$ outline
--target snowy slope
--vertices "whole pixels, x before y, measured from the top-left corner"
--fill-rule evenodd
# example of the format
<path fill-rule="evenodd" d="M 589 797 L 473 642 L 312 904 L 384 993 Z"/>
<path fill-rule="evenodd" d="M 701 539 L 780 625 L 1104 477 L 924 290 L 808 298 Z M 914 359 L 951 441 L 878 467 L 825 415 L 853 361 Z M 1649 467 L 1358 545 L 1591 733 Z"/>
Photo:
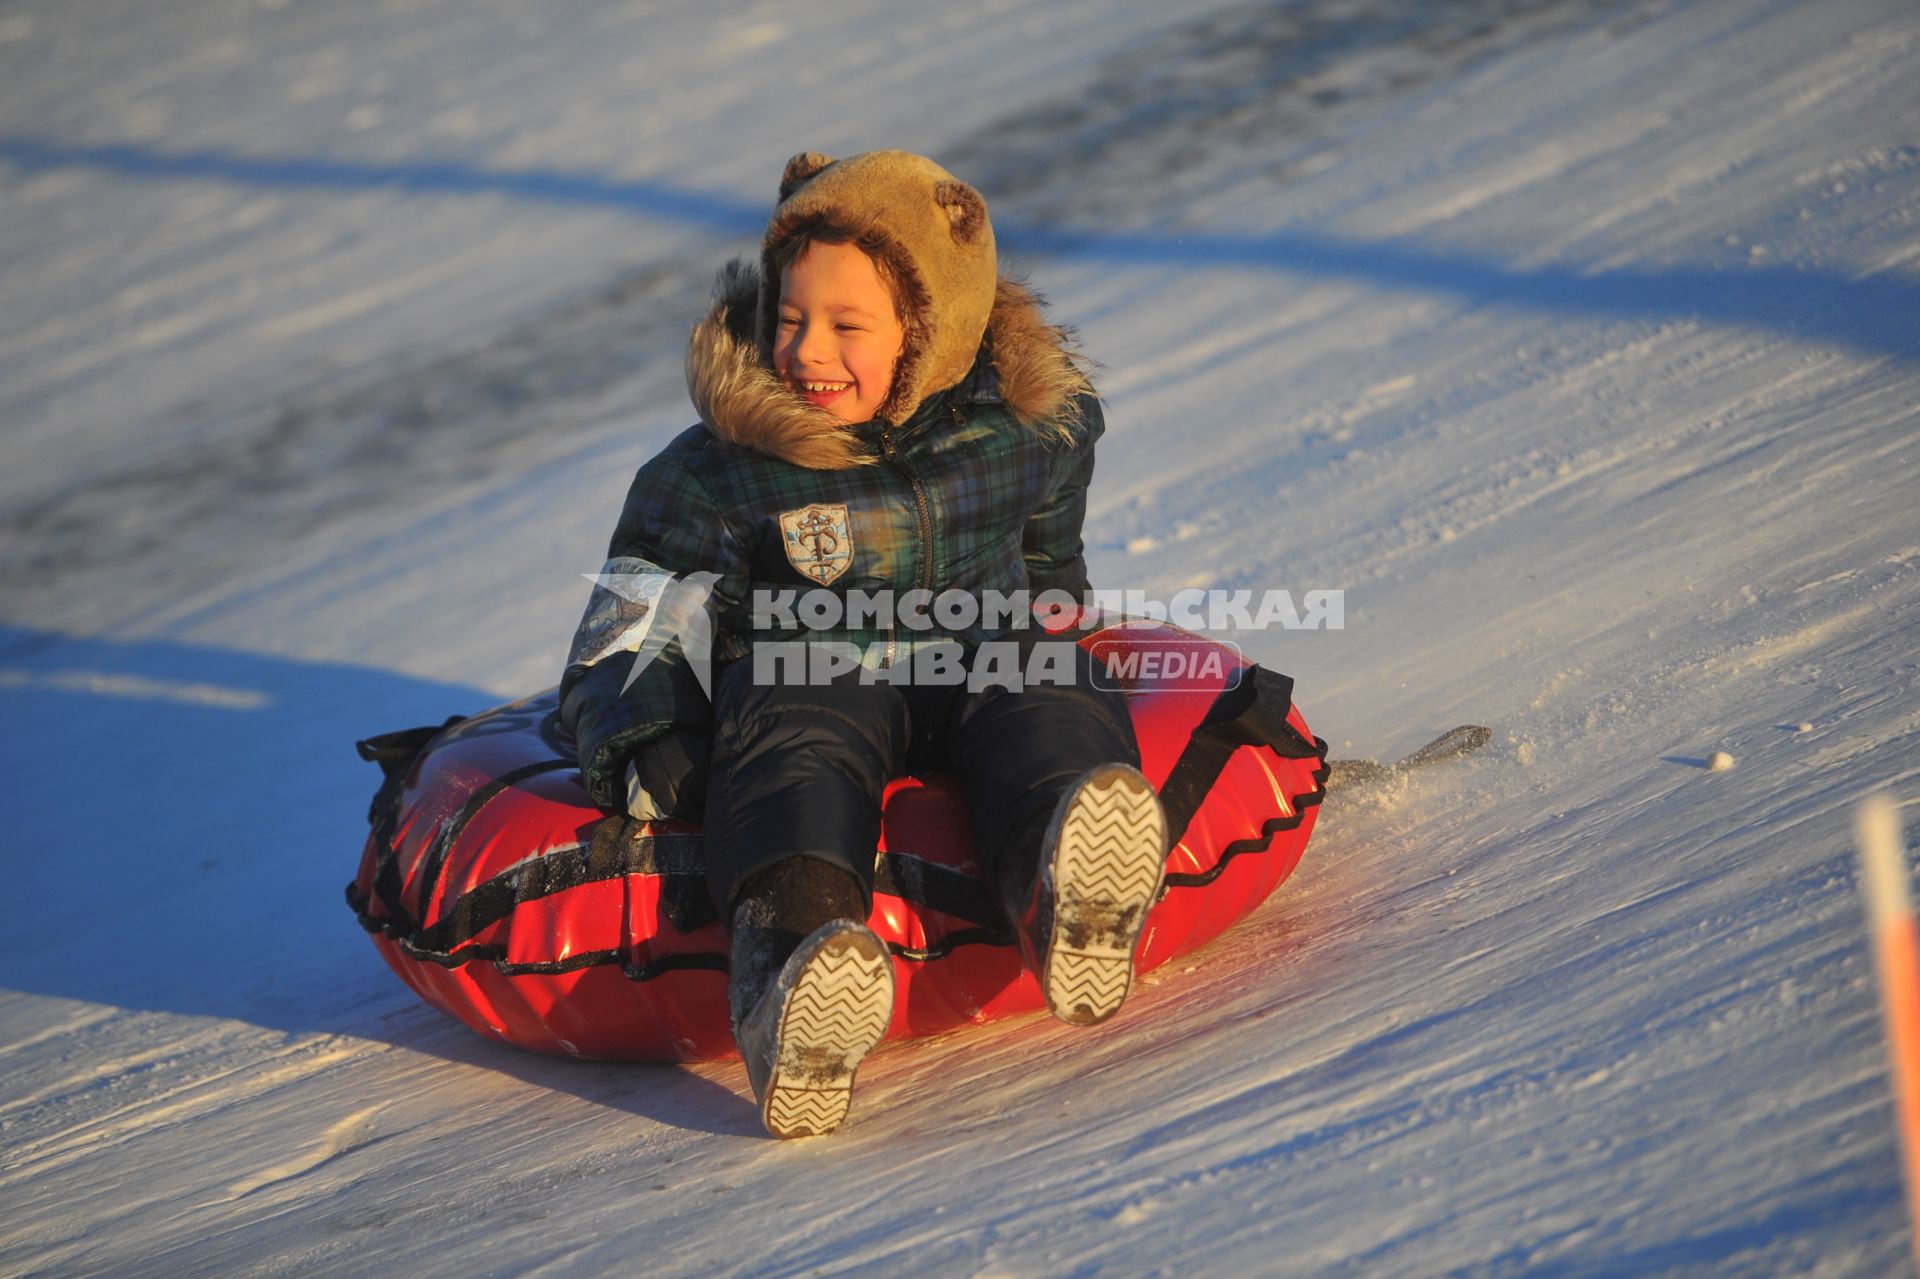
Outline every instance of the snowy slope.
<path fill-rule="evenodd" d="M 947 5 L 938 23 L 901 22 L 880 5 L 764 6 L 721 23 L 702 5 L 186 1 L 0 6 L 0 821 L 13 900 L 0 958 L 0 1274 L 813 1274 L 1890 1275 L 1909 1246 L 1847 829 L 1850 801 L 1875 787 L 1920 795 L 1920 81 L 1920 14 L 1898 0 L 1412 3 Z M 882 1051 L 864 1069 L 852 1124 L 825 1142 L 762 1141 L 736 1063 L 678 1069 L 555 1062 L 480 1041 L 404 993 L 341 906 L 373 778 L 350 742 L 549 684 L 631 468 L 687 421 L 678 349 L 719 260 L 747 247 L 787 153 L 920 148 L 983 184 L 1011 250 L 1101 361 L 1111 424 L 1088 530 L 1095 580 L 1112 586 L 1344 587 L 1347 630 L 1240 635 L 1341 753 L 1391 756 L 1464 719 L 1496 726 L 1492 751 L 1394 790 L 1330 800 L 1302 871 L 1242 929 L 1149 981 L 1114 1023 L 1082 1032 L 1036 1017 Z"/>

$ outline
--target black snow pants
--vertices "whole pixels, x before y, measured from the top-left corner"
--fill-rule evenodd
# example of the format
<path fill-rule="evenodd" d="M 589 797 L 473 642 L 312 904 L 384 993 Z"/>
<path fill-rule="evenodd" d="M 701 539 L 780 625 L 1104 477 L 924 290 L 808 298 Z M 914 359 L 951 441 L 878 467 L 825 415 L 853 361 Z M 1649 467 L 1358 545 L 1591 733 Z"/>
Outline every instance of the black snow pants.
<path fill-rule="evenodd" d="M 964 785 L 977 859 L 993 884 L 1021 889 L 1033 872 L 1046 824 L 1061 795 L 1084 771 L 1104 763 L 1140 764 L 1137 741 L 1121 693 L 1094 685 L 1091 659 L 1079 647 L 1036 630 L 1012 632 L 996 643 L 1015 647 L 1023 672 L 1036 643 L 1059 644 L 1058 657 L 1071 650 L 1072 678 L 1011 688 L 1002 683 L 863 682 L 860 670 L 817 684 L 756 682 L 752 658 L 737 661 L 720 673 L 714 692 L 715 719 L 704 821 L 707 872 L 714 903 L 729 922 L 740 887 L 757 873 L 787 858 L 808 857 L 842 868 L 859 883 L 867 910 L 871 907 L 883 788 L 894 776 L 938 770 L 956 772 Z M 968 652 L 964 662 L 970 677 L 979 667 L 986 645 Z"/>

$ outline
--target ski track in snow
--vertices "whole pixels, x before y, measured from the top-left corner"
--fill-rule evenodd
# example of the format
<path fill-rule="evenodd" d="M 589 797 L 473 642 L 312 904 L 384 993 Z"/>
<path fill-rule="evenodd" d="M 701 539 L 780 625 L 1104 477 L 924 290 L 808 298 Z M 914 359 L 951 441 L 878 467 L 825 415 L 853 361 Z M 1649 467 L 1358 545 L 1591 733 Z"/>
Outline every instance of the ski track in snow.
<path fill-rule="evenodd" d="M 863 4 L 808 23 L 770 4 L 721 23 L 703 6 L 578 0 L 542 7 L 191 0 L 148 14 L 93 1 L 0 15 L 0 699 L 8 717 L 0 809 L 17 909 L 0 954 L 0 1274 L 749 1274 L 1884 1275 L 1909 1248 L 1848 819 L 1869 790 L 1920 798 L 1920 531 L 1911 515 L 1920 407 L 1920 17 L 1891 0 L 1440 4 L 964 5 L 916 26 Z M 1162 595 L 1187 586 L 1346 590 L 1346 630 L 1239 635 L 1250 656 L 1295 676 L 1302 709 L 1339 754 L 1391 758 L 1459 721 L 1495 726 L 1481 755 L 1330 800 L 1299 874 L 1226 940 L 1148 976 L 1118 1019 L 1089 1032 L 1030 1017 L 882 1050 L 864 1067 L 851 1125 L 831 1141 L 762 1141 L 737 1062 L 673 1068 L 552 1061 L 483 1041 L 422 1006 L 386 972 L 342 905 L 373 781 L 350 742 L 550 684 L 632 467 L 686 424 L 679 344 L 788 153 L 923 149 L 982 184 L 1026 267 L 1099 360 L 1111 425 L 1086 533 L 1096 582 Z"/>

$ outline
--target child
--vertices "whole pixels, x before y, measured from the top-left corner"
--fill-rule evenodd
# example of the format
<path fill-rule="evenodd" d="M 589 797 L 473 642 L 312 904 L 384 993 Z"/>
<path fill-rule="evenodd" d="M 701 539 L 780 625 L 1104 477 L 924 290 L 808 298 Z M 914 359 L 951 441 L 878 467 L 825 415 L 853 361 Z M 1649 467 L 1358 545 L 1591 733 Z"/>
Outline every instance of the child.
<path fill-rule="evenodd" d="M 691 337 L 687 379 L 701 420 L 638 471 L 612 539 L 605 574 L 579 630 L 562 685 L 562 708 L 591 795 L 636 817 L 703 820 L 709 889 L 731 933 L 730 1001 L 736 1037 L 767 1129 L 781 1138 L 832 1131 L 846 1115 L 855 1068 L 889 1027 L 893 965 L 869 918 L 883 785 L 902 773 L 948 768 L 963 779 L 979 859 L 1056 1017 L 1081 1025 L 1110 1017 L 1127 993 L 1141 929 L 1162 880 L 1167 832 L 1119 694 L 1093 687 L 1084 655 L 1071 644 L 1064 678 L 1024 684 L 939 678 L 941 651 L 978 673 L 990 648 L 1020 664 L 1048 640 L 1032 629 L 998 633 L 975 618 L 931 631 L 905 628 L 895 612 L 808 635 L 859 656 L 824 678 L 755 658 L 756 647 L 794 638 L 753 606 L 768 593 L 953 592 L 976 601 L 992 592 L 1087 590 L 1080 532 L 1102 413 L 1090 387 L 1031 293 L 998 275 L 993 233 L 982 197 L 929 160 L 902 152 L 872 152 L 839 161 L 808 152 L 788 162 L 757 273 L 735 262 L 722 276 L 714 309 Z M 657 622 L 697 582 L 713 621 L 711 698 L 703 691 L 696 628 Z"/>

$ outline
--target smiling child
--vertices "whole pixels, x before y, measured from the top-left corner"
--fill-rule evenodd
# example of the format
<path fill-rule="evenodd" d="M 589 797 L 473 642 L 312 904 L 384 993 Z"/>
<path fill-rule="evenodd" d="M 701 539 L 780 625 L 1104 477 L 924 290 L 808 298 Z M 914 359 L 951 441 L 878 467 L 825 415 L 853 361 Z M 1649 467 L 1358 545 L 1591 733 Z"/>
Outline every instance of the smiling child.
<path fill-rule="evenodd" d="M 1085 654 L 1066 642 L 1058 678 L 1021 682 L 983 678 L 997 653 L 1013 652 L 1018 668 L 1050 641 L 1030 626 L 997 631 L 979 620 L 921 631 L 887 620 L 812 632 L 810 641 L 855 656 L 829 668 L 764 660 L 795 637 L 754 606 L 770 594 L 979 599 L 995 594 L 1087 591 L 1081 532 L 1102 411 L 1066 340 L 1024 286 L 1002 277 L 984 199 L 923 156 L 882 150 L 836 161 L 808 152 L 789 161 L 756 271 L 736 263 L 723 273 L 712 313 L 693 331 L 688 383 L 700 420 L 639 470 L 616 525 L 602 582 L 624 582 L 624 602 L 602 587 L 590 603 L 562 682 L 562 715 L 594 799 L 638 818 L 703 821 L 708 888 L 731 934 L 729 993 L 735 1033 L 766 1128 L 782 1138 L 832 1131 L 847 1116 L 856 1067 L 890 1028 L 896 960 L 867 925 L 885 787 L 894 776 L 936 769 L 956 772 L 964 784 L 974 849 L 1021 954 L 1060 1019 L 1086 1025 L 1111 1017 L 1129 991 L 1142 926 L 1162 880 L 1167 832 L 1120 694 L 1094 686 Z M 695 587 L 712 626 L 676 629 L 658 602 Z M 712 634 L 712 695 L 703 687 L 695 634 Z"/>

